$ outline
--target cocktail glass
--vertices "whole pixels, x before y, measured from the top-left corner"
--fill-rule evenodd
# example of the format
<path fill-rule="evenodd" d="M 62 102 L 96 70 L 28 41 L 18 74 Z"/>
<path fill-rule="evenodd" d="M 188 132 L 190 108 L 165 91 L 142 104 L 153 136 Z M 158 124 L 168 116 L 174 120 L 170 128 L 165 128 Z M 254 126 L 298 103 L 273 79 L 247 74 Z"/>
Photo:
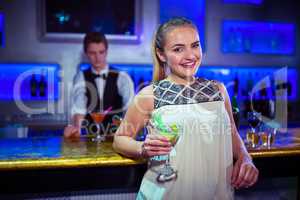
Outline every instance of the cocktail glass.
<path fill-rule="evenodd" d="M 178 125 L 174 124 L 168 126 L 163 123 L 161 116 L 157 114 L 153 118 L 154 127 L 155 127 L 157 134 L 159 134 L 167 138 L 170 142 L 173 148 L 176 144 L 179 138 L 182 131 L 179 129 Z M 165 162 L 164 166 L 158 170 L 158 174 L 157 179 L 158 182 L 164 182 L 172 180 L 177 178 L 177 176 L 178 172 L 171 166 L 170 159 L 170 153 L 169 153 Z"/>
<path fill-rule="evenodd" d="M 103 121 L 105 117 L 105 114 L 101 112 L 93 112 L 90 114 L 97 128 L 96 135 L 96 137 L 92 139 L 94 140 L 92 141 L 99 142 L 103 141 L 105 140 L 105 136 L 102 133 L 101 128 L 101 124 Z"/>
<path fill-rule="evenodd" d="M 250 111 L 252 112 L 248 112 L 247 119 L 249 124 L 251 128 L 251 131 L 247 133 L 247 139 L 251 145 L 252 148 L 254 148 L 258 145 L 259 141 L 259 136 L 256 132 L 256 128 L 259 124 L 261 122 L 262 116 L 261 118 L 261 113 L 256 112 L 254 111 Z"/>
<path fill-rule="evenodd" d="M 106 115 L 112 110 L 112 107 L 109 107 L 109 108 L 102 112 L 98 111 L 90 113 L 90 115 L 95 123 L 96 127 L 97 127 L 96 136 L 97 137 L 93 138 L 93 141 L 100 142 L 105 140 L 105 135 L 101 130 L 101 124 L 104 120 Z"/>

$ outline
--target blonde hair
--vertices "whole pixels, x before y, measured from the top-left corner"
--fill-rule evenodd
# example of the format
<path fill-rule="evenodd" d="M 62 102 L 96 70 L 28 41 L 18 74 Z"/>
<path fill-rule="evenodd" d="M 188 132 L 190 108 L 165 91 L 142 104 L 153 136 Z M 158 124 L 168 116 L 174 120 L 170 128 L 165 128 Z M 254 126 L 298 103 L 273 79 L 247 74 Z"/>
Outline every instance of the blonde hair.
<path fill-rule="evenodd" d="M 158 81 L 163 79 L 166 78 L 165 68 L 166 66 L 165 62 L 161 61 L 157 55 L 157 51 L 161 51 L 162 52 L 164 51 L 165 41 L 166 34 L 172 30 L 177 27 L 185 26 L 189 26 L 193 28 L 198 31 L 198 30 L 195 24 L 191 21 L 185 18 L 179 17 L 175 17 L 177 18 L 173 18 L 162 24 L 158 27 L 153 39 L 152 46 L 152 50 L 153 64 L 154 62 L 153 69 L 153 81 Z"/>

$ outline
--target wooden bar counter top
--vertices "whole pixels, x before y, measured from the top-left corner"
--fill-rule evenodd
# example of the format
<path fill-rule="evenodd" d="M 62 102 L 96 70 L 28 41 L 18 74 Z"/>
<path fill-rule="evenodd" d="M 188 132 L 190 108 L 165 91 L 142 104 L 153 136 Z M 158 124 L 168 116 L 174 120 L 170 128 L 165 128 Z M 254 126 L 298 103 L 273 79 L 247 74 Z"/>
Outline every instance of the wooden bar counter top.
<path fill-rule="evenodd" d="M 10 138 L 4 138 L 0 139 L 0 170 L 36 169 L 61 168 L 113 166 L 123 166 L 141 164 L 145 164 L 146 161 L 142 159 L 132 159 L 124 157 L 117 153 L 112 148 L 112 138 L 100 143 L 94 142 L 91 137 L 84 137 L 68 139 L 57 136 L 51 136 L 47 137 Z M 276 135 L 274 144 L 270 148 L 260 146 L 257 148 L 247 148 L 254 159 L 257 158 L 284 156 L 300 156 L 300 128 L 289 129 L 288 133 L 279 133 Z"/>
<path fill-rule="evenodd" d="M 92 141 L 92 137 L 86 137 L 67 139 L 60 137 L 55 137 L 40 137 L 18 138 L 10 138 L 0 139 L 0 170 L 36 169 L 63 168 L 85 167 L 114 166 L 122 166 L 142 164 L 146 161 L 141 159 L 137 160 L 126 158 L 115 152 L 112 148 L 112 138 L 107 141 L 99 143 Z"/>
<path fill-rule="evenodd" d="M 299 156 L 300 156 L 300 128 L 291 128 L 286 131 L 278 132 L 275 136 L 274 143 L 269 147 L 264 147 L 260 145 L 256 148 L 248 148 L 248 150 L 252 158 L 257 158 L 278 157 Z"/>

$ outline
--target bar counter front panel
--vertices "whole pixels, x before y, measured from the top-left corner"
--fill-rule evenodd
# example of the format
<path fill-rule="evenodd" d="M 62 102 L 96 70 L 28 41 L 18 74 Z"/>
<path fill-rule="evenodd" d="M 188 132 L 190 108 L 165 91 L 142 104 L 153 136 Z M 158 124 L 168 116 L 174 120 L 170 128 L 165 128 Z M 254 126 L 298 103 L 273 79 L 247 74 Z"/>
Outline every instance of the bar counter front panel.
<path fill-rule="evenodd" d="M 66 193 L 73 192 L 89 191 L 90 194 L 114 193 L 133 193 L 137 192 L 143 176 L 147 168 L 145 160 L 135 160 L 123 157 L 112 150 L 112 138 L 105 142 L 99 143 L 92 141 L 92 137 L 85 137 L 70 139 L 65 139 L 62 137 L 53 137 L 5 138 L 0 139 L 0 176 L 1 178 L 0 187 L 5 189 L 1 189 L 0 198 L 32 198 L 32 194 L 40 194 L 44 197 L 54 196 L 66 196 Z"/>

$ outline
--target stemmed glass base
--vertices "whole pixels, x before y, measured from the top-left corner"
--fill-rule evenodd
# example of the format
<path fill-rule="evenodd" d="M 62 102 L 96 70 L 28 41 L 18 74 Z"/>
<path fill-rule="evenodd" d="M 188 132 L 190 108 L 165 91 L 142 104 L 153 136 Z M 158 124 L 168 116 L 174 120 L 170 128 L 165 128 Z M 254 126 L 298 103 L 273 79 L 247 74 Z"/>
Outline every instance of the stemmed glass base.
<path fill-rule="evenodd" d="M 157 181 L 160 182 L 166 182 L 177 178 L 177 170 L 174 170 L 169 163 L 166 163 L 163 168 L 159 171 L 159 173 L 157 177 Z"/>
<path fill-rule="evenodd" d="M 97 132 L 95 137 L 91 139 L 93 140 L 91 141 L 97 142 L 101 142 L 105 141 L 105 136 L 100 134 L 101 129 L 100 131 L 100 126 L 101 125 L 97 124 Z"/>
<path fill-rule="evenodd" d="M 97 135 L 95 138 L 92 138 L 92 141 L 98 142 L 102 142 L 105 141 L 105 137 L 98 134 Z"/>
<path fill-rule="evenodd" d="M 169 153 L 166 161 L 163 167 L 164 168 L 162 168 L 157 172 L 159 173 L 157 177 L 157 181 L 160 182 L 166 182 L 177 178 L 177 170 L 173 170 L 175 169 L 171 166 L 170 161 L 170 156 Z"/>

